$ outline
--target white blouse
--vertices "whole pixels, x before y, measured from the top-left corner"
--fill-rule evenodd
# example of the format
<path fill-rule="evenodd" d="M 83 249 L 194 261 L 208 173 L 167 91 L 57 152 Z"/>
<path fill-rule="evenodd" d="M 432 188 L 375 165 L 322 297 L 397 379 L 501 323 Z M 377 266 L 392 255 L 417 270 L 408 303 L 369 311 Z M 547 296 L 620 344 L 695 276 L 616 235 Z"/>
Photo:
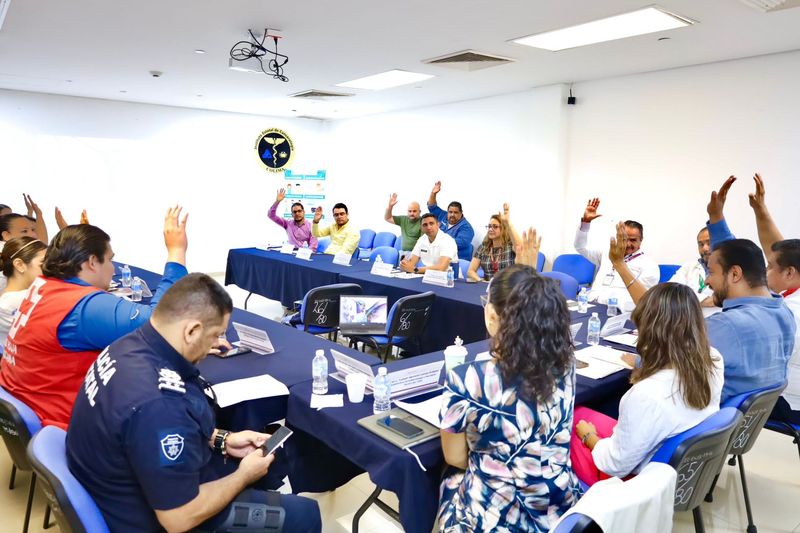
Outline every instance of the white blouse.
<path fill-rule="evenodd" d="M 19 291 L 7 291 L 0 294 L 0 346 L 4 346 L 8 334 L 14 317 L 25 297 L 28 289 Z"/>

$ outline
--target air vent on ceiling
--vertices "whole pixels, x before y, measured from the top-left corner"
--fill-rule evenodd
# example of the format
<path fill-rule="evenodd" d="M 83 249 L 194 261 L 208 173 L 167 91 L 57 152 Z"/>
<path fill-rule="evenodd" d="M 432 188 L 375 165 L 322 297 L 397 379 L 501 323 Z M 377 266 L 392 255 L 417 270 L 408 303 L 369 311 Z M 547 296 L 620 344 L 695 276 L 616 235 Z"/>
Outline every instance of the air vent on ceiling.
<path fill-rule="evenodd" d="M 472 50 L 466 50 L 426 60 L 423 63 L 462 70 L 471 71 L 483 69 L 513 62 L 514 60 L 510 58 L 482 53 Z"/>
<path fill-rule="evenodd" d="M 299 115 L 294 118 L 312 120 L 323 121 L 327 120 L 326 118 L 322 117 L 306 115 Z"/>
<path fill-rule="evenodd" d="M 740 0 L 740 2 L 761 12 L 769 12 L 790 9 L 800 7 L 800 0 Z"/>
<path fill-rule="evenodd" d="M 320 99 L 337 97 L 350 97 L 354 95 L 351 93 L 341 93 L 328 91 L 316 90 L 308 90 L 289 95 L 290 97 L 299 98 L 303 98 Z"/>

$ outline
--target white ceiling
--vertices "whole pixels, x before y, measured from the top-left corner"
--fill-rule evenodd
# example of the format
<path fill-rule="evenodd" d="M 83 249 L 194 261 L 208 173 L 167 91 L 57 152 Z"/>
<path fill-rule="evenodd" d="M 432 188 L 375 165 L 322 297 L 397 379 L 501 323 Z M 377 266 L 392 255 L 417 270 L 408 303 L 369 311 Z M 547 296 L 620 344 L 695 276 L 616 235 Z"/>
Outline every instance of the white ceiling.
<path fill-rule="evenodd" d="M 763 14 L 736 0 L 663 0 L 657 5 L 700 22 L 691 27 L 559 52 L 542 51 L 506 42 L 514 38 L 633 10 L 648 5 L 648 0 L 289 0 L 282 2 L 262 0 L 12 0 L 0 36 L 0 88 L 280 116 L 309 115 L 334 119 L 503 94 L 556 83 L 581 81 L 800 49 L 800 8 Z M 282 30 L 280 50 L 290 57 L 284 72 L 291 79 L 287 84 L 263 75 L 230 71 L 227 66 L 230 47 L 244 37 L 246 29 L 268 27 Z M 355 97 L 335 102 L 288 99 L 286 95 L 310 89 L 343 91 L 334 84 L 395 68 L 432 74 L 437 77 L 415 85 L 375 92 L 354 90 Z M 471 72 L 421 64 L 422 60 L 470 48 L 516 59 L 517 63 Z M 164 71 L 160 79 L 150 77 L 150 70 Z M 198 48 L 208 51 L 203 56 L 193 53 Z"/>

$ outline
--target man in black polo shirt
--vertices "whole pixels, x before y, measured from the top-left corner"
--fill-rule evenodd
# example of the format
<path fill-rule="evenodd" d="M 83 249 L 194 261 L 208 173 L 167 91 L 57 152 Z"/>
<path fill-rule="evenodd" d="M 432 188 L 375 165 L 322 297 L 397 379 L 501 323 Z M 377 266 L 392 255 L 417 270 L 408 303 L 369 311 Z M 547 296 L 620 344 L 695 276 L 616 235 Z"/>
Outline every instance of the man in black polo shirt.
<path fill-rule="evenodd" d="M 206 386 L 194 364 L 203 358 L 226 330 L 233 304 L 224 289 L 205 274 L 191 274 L 180 280 L 165 293 L 147 324 L 109 345 L 90 368 L 75 403 L 67 435 L 68 464 L 71 471 L 96 501 L 111 531 L 139 531 L 233 530 L 243 526 L 252 531 L 321 531 L 321 522 L 317 502 L 302 497 L 255 490 L 246 488 L 266 475 L 274 455 L 265 456 L 259 448 L 270 436 L 252 431 L 231 433 L 215 428 L 214 412 L 204 391 Z M 228 461 L 233 472 L 221 478 L 209 464 L 215 451 L 235 460 Z M 234 514 L 234 499 L 238 509 Z"/>

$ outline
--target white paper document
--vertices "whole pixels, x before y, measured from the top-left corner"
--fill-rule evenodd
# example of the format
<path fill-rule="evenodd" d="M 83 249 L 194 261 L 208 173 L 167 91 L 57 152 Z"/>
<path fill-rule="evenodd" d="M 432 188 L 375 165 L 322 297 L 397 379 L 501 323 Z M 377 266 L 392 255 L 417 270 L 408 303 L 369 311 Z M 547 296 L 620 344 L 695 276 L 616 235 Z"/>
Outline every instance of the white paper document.
<path fill-rule="evenodd" d="M 630 333 L 625 333 L 621 334 L 611 335 L 604 338 L 606 341 L 629 346 L 635 348 L 638 339 L 637 335 Z"/>
<path fill-rule="evenodd" d="M 396 278 L 403 279 L 408 279 L 419 278 L 423 277 L 423 274 L 404 272 L 395 272 L 392 276 Z"/>
<path fill-rule="evenodd" d="M 443 287 L 447 287 L 448 285 L 447 272 L 439 271 L 435 270 L 427 269 L 426 270 L 423 276 L 422 282 L 427 284 L 431 284 Z"/>
<path fill-rule="evenodd" d="M 330 394 L 322 395 L 312 394 L 310 402 L 310 407 L 319 410 L 328 407 L 343 407 L 344 403 L 343 398 L 343 394 Z"/>
<path fill-rule="evenodd" d="M 577 360 L 589 365 L 583 368 L 579 368 L 575 371 L 580 375 L 594 379 L 599 379 L 627 368 L 631 368 L 621 357 L 625 352 L 604 346 L 596 345 L 585 348 L 574 353 Z"/>
<path fill-rule="evenodd" d="M 386 263 L 375 261 L 372 266 L 370 273 L 374 275 L 386 277 L 392 277 L 392 273 L 395 267 L 390 263 Z"/>
<path fill-rule="evenodd" d="M 394 404 L 407 412 L 416 416 L 421 419 L 438 428 L 441 428 L 440 411 L 442 403 L 442 395 L 438 395 L 424 401 L 417 403 L 413 403 L 395 400 Z"/>
<path fill-rule="evenodd" d="M 281 246 L 279 253 L 284 254 L 293 254 L 294 250 L 294 246 L 290 243 L 286 243 Z"/>
<path fill-rule="evenodd" d="M 312 249 L 310 248 L 299 248 L 294 256 L 298 259 L 306 260 L 307 261 L 311 261 Z"/>
<path fill-rule="evenodd" d="M 280 396 L 288 396 L 289 392 L 287 387 L 281 382 L 269 375 L 264 375 L 215 384 L 212 388 L 217 398 L 217 404 L 222 408 L 249 400 Z"/>
<path fill-rule="evenodd" d="M 340 252 L 340 253 L 335 254 L 332 263 L 343 266 L 350 266 L 350 261 L 352 257 L 352 254 L 349 254 Z"/>

